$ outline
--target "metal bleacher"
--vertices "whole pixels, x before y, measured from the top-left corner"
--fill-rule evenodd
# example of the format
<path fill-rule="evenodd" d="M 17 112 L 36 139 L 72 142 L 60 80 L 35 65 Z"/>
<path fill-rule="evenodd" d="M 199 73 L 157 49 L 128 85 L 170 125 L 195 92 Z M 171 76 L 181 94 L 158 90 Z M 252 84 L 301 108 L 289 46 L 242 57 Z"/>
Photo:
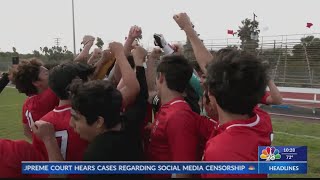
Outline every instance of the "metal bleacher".
<path fill-rule="evenodd" d="M 270 75 L 278 86 L 288 87 L 309 88 L 320 88 L 320 40 L 317 46 L 311 46 L 307 47 L 306 43 L 302 42 L 302 38 L 313 36 L 315 38 L 320 38 L 320 33 L 314 33 L 312 34 L 300 34 L 288 35 L 266 36 L 259 37 L 257 52 L 258 56 L 263 60 L 268 62 L 270 66 Z M 240 48 L 241 42 L 240 38 L 234 37 L 235 38 L 219 39 L 210 39 L 202 40 L 207 48 L 212 51 L 216 51 L 222 48 L 229 47 L 236 47 Z M 187 41 L 173 41 L 170 43 L 177 42 L 183 44 Z M 301 45 L 301 48 L 293 48 L 297 45 Z M 293 56 L 294 53 L 299 54 L 302 56 Z"/>

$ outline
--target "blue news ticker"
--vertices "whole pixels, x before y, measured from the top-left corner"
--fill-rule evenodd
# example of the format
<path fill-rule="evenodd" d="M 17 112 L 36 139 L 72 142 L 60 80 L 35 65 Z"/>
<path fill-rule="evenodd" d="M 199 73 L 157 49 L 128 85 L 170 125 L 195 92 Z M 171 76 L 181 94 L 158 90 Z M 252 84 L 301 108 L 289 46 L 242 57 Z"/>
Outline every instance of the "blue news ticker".
<path fill-rule="evenodd" d="M 143 161 L 127 162 L 123 161 L 85 162 L 87 161 L 79 162 L 69 162 L 65 161 L 57 162 L 22 162 L 22 173 L 25 174 L 307 174 L 307 146 L 258 146 L 258 161 L 244 162 L 163 162 L 149 162 Z"/>
<path fill-rule="evenodd" d="M 22 162 L 22 173 L 25 174 L 303 174 L 307 173 L 307 162 L 112 162 L 107 162 Z"/>

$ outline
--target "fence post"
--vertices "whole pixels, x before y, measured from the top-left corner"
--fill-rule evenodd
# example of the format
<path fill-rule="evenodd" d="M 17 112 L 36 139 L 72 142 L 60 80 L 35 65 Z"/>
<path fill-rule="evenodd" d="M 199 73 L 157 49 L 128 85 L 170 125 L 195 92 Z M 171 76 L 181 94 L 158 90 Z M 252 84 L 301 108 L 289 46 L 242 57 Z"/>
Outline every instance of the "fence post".
<path fill-rule="evenodd" d="M 313 88 L 313 84 L 314 74 L 314 70 L 312 68 L 311 73 L 311 88 Z"/>

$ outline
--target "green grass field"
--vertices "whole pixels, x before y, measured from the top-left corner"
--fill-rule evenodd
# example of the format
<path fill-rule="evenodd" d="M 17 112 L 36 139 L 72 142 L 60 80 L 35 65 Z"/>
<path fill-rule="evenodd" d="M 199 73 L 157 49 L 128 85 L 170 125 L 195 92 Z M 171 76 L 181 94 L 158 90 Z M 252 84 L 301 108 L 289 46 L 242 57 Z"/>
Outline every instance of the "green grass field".
<path fill-rule="evenodd" d="M 269 177 L 296 177 L 294 178 L 302 177 L 307 177 L 320 178 L 320 162 L 320 123 L 295 120 L 291 120 L 287 118 L 272 118 L 275 135 L 273 145 L 293 145 L 297 146 L 304 145 L 308 146 L 308 175 L 272 175 Z M 23 102 L 26 97 L 24 95 L 18 94 L 17 90 L 10 88 L 6 88 L 0 95 L 0 138 L 17 139 L 25 139 L 23 134 L 21 120 L 21 110 Z"/>

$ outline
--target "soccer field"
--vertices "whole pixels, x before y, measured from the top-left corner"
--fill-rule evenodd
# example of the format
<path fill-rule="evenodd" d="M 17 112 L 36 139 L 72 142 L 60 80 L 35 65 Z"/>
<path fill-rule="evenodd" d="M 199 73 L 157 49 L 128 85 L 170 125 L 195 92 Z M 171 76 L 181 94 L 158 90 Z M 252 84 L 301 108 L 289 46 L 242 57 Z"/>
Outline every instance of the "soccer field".
<path fill-rule="evenodd" d="M 320 162 L 320 122 L 315 122 L 299 120 L 291 120 L 286 118 L 272 117 L 273 124 L 273 128 L 275 133 L 273 145 L 287 145 L 300 146 L 304 145 L 308 146 L 308 175 L 272 175 L 269 177 L 307 177 L 320 178 Z M 0 138 L 17 139 L 25 139 L 23 134 L 21 120 L 21 111 L 23 102 L 26 97 L 23 95 L 18 93 L 16 89 L 10 88 L 6 88 L 0 95 Z"/>

